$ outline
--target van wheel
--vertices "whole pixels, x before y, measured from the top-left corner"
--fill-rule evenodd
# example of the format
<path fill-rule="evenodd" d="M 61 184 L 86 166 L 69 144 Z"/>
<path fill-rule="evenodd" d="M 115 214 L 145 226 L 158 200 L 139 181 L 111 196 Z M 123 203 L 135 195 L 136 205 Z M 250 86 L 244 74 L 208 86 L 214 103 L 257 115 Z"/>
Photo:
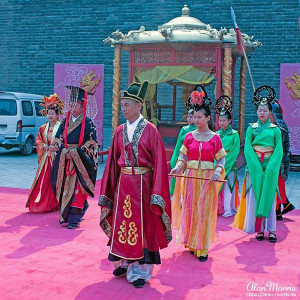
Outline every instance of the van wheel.
<path fill-rule="evenodd" d="M 32 138 L 28 138 L 23 146 L 20 150 L 21 152 L 24 156 L 28 156 L 32 154 L 33 148 L 33 142 Z"/>

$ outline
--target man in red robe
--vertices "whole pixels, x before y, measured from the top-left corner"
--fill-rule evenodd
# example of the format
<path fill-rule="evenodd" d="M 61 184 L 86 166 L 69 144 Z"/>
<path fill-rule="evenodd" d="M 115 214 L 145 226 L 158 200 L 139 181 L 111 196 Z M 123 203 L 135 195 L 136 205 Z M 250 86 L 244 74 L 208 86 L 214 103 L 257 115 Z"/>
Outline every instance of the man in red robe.
<path fill-rule="evenodd" d="M 150 280 L 153 270 L 153 264 L 161 264 L 159 250 L 166 247 L 172 238 L 171 225 L 171 210 L 167 166 L 165 151 L 160 135 L 156 127 L 145 119 L 140 113 L 149 82 L 131 84 L 121 95 L 121 109 L 127 121 L 116 129 L 113 139 L 101 184 L 99 203 L 101 207 L 100 226 L 109 238 L 108 246 L 110 247 L 108 259 L 114 262 L 115 269 L 113 273 L 116 276 L 126 275 L 128 281 L 138 288 L 143 287 L 146 281 Z"/>

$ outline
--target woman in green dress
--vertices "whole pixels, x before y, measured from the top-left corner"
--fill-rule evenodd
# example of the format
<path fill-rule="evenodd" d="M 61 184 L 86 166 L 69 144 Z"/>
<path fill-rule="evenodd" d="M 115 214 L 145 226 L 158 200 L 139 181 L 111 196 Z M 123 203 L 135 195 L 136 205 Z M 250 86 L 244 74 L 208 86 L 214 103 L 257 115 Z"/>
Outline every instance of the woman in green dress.
<path fill-rule="evenodd" d="M 190 108 L 188 112 L 187 117 L 187 119 L 188 125 L 183 127 L 182 128 L 179 133 L 177 141 L 170 163 L 172 169 L 176 166 L 176 162 L 177 162 L 180 151 L 180 149 L 183 143 L 185 137 L 188 133 L 197 129 L 197 127 L 194 123 L 194 109 Z M 176 181 L 177 180 L 173 177 L 171 180 L 170 189 L 170 194 L 173 195 Z"/>
<path fill-rule="evenodd" d="M 232 128 L 231 124 L 232 118 L 232 104 L 230 96 L 223 95 L 217 99 L 215 107 L 215 111 L 219 116 L 219 120 L 220 130 L 216 132 L 220 136 L 222 143 L 223 147 L 227 154 L 225 160 L 225 179 L 229 182 L 224 183 L 219 193 L 218 200 L 218 213 L 225 217 L 229 217 L 236 214 L 238 208 L 239 202 L 239 186 L 237 176 L 237 167 L 236 162 L 240 149 L 240 140 L 238 132 Z"/>
<path fill-rule="evenodd" d="M 280 129 L 275 125 L 271 123 L 269 117 L 272 111 L 272 103 L 275 98 L 275 91 L 269 86 L 262 86 L 255 91 L 252 103 L 256 106 L 257 110 L 258 122 L 249 125 L 246 133 L 244 153 L 247 165 L 246 172 L 243 184 L 242 194 L 239 209 L 235 217 L 234 226 L 248 233 L 252 233 L 257 232 L 256 239 L 260 241 L 264 240 L 264 232 L 269 231 L 268 238 L 270 242 L 276 242 L 276 214 L 275 207 L 276 193 L 278 182 L 278 176 L 283 154 L 283 152 Z M 265 97 L 261 96 L 263 91 L 269 94 Z"/>

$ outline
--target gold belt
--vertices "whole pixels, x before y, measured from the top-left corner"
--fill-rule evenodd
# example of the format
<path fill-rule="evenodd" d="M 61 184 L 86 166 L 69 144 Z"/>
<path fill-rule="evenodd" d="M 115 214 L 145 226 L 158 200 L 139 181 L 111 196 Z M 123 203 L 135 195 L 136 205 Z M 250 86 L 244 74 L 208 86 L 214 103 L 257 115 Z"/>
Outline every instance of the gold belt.
<path fill-rule="evenodd" d="M 78 144 L 67 144 L 68 149 L 74 149 L 78 147 Z"/>
<path fill-rule="evenodd" d="M 207 161 L 191 160 L 189 160 L 186 167 L 192 169 L 198 169 L 200 165 L 200 169 L 214 169 L 215 167 L 213 162 Z"/>
<path fill-rule="evenodd" d="M 121 169 L 121 173 L 124 174 L 128 175 L 132 175 L 132 170 L 134 170 L 134 174 L 137 175 L 142 175 L 147 173 L 152 172 L 153 169 L 149 167 L 122 167 Z"/>
<path fill-rule="evenodd" d="M 264 161 L 265 158 L 267 158 L 271 157 L 272 154 L 274 150 L 275 149 L 271 146 L 266 147 L 260 146 L 253 146 L 253 148 L 258 158 L 260 158 L 260 161 Z"/>

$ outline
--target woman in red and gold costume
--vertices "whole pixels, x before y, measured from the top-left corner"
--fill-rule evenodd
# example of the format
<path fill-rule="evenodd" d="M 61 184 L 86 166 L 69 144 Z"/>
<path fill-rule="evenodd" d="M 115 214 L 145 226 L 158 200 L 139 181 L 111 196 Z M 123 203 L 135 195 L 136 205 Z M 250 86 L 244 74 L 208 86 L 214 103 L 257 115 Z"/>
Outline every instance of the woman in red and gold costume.
<path fill-rule="evenodd" d="M 54 156 L 54 147 L 53 142 L 57 131 L 60 125 L 59 118 L 58 120 L 59 115 L 63 113 L 62 109 L 65 103 L 55 94 L 48 96 L 43 98 L 43 104 L 41 104 L 44 108 L 41 112 L 43 115 L 48 117 L 49 122 L 43 125 L 39 129 L 38 134 L 36 139 L 36 143 L 38 155 L 38 162 L 39 166 L 30 191 L 26 205 L 29 209 L 30 212 L 37 213 L 43 213 L 58 210 L 59 204 L 54 194 L 50 184 L 50 176 L 52 164 Z"/>
<path fill-rule="evenodd" d="M 209 124 L 211 113 L 209 106 L 211 102 L 202 86 L 200 92 L 196 90 L 198 86 L 194 90 L 191 95 L 190 100 L 194 107 L 194 121 L 198 129 L 187 134 L 180 150 L 180 154 L 175 168 L 171 172 L 172 176 L 180 174 L 186 169 L 184 176 L 181 181 L 176 181 L 174 196 L 172 203 L 172 211 L 173 225 L 177 231 L 177 242 L 181 243 L 188 247 L 191 254 L 195 255 L 202 263 L 208 259 L 209 240 L 213 242 L 216 240 L 216 226 L 218 203 L 218 194 L 220 187 L 220 183 L 213 181 L 224 178 L 224 168 L 226 151 L 223 148 L 219 135 L 209 129 Z M 206 180 L 195 179 L 190 177 L 206 178 Z"/>

